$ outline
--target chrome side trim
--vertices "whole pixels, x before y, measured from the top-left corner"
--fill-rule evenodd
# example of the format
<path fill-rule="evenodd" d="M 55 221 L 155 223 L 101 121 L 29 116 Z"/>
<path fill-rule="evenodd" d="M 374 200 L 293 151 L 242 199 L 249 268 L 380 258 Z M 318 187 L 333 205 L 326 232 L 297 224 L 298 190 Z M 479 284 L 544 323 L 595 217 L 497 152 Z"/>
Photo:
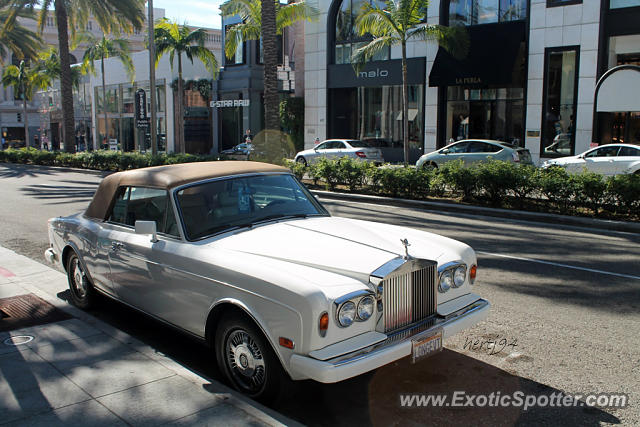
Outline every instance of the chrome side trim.
<path fill-rule="evenodd" d="M 423 335 L 429 335 L 433 329 L 445 327 L 447 324 L 452 323 L 474 312 L 485 308 L 489 306 L 489 302 L 484 299 L 480 299 L 475 302 L 445 317 L 433 316 L 409 327 L 405 329 L 389 334 L 387 339 L 375 345 L 326 361 L 336 367 L 342 366 L 356 362 L 378 352 L 383 350 L 387 347 L 398 344 L 398 342 L 416 338 L 418 339 Z"/>

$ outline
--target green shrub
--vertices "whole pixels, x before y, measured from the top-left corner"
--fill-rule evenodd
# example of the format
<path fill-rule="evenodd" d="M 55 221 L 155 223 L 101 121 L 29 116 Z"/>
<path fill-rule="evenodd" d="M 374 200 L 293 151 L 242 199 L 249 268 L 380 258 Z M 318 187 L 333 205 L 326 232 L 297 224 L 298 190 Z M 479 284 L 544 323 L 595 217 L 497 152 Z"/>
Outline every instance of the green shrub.
<path fill-rule="evenodd" d="M 367 171 L 371 168 L 375 168 L 375 166 L 369 162 L 365 162 L 347 157 L 342 157 L 337 161 L 338 179 L 340 183 L 346 185 L 350 191 L 356 191 L 359 187 L 361 188 L 364 184 L 365 179 L 367 176 Z"/>
<path fill-rule="evenodd" d="M 570 181 L 572 182 L 575 189 L 575 200 L 576 204 L 589 208 L 597 215 L 601 206 L 605 202 L 608 195 L 606 191 L 607 189 L 607 183 L 602 175 L 586 171 L 582 172 L 584 173 L 570 176 Z"/>
<path fill-rule="evenodd" d="M 475 165 L 477 182 L 479 187 L 492 205 L 499 206 L 508 194 L 514 190 L 517 180 L 518 170 L 518 166 L 510 162 L 506 162 L 497 160 L 490 160 L 488 161 L 479 163 Z"/>
<path fill-rule="evenodd" d="M 338 162 L 334 160 L 330 160 L 326 158 L 320 158 L 315 165 L 314 170 L 315 176 L 323 179 L 328 189 L 333 191 L 340 182 L 340 173 L 339 169 Z"/>
<path fill-rule="evenodd" d="M 616 204 L 616 206 L 622 208 L 632 217 L 640 217 L 640 175 L 636 174 L 629 174 L 627 175 L 618 175 L 610 177 L 607 181 L 607 192 Z"/>
<path fill-rule="evenodd" d="M 299 179 L 301 180 L 307 172 L 307 167 L 304 163 L 298 162 L 288 159 L 283 159 L 283 164 L 290 169 L 295 176 Z"/>
<path fill-rule="evenodd" d="M 441 166 L 437 171 L 442 177 L 444 183 L 456 193 L 462 195 L 463 200 L 471 200 L 478 190 L 478 177 L 477 168 L 471 168 L 465 167 L 462 160 L 457 160 L 448 162 Z"/>
<path fill-rule="evenodd" d="M 539 169 L 536 175 L 536 179 L 539 190 L 551 205 L 550 208 L 554 206 L 563 213 L 569 213 L 572 201 L 574 198 L 576 190 L 576 184 L 575 180 L 571 180 L 569 175 L 562 167 L 551 167 L 547 169 Z"/>

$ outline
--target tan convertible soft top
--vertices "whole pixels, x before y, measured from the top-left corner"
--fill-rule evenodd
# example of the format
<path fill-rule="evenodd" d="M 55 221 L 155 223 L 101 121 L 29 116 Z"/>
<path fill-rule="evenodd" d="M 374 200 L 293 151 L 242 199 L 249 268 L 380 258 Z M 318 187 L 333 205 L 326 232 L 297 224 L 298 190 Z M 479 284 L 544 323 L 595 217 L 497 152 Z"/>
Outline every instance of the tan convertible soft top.
<path fill-rule="evenodd" d="M 244 161 L 215 161 L 209 162 L 186 163 L 138 169 L 114 173 L 104 178 L 100 184 L 85 214 L 90 217 L 105 220 L 117 189 L 122 186 L 140 186 L 169 189 L 193 182 L 211 178 L 254 173 L 289 172 L 289 169 L 283 167 L 265 163 Z"/>

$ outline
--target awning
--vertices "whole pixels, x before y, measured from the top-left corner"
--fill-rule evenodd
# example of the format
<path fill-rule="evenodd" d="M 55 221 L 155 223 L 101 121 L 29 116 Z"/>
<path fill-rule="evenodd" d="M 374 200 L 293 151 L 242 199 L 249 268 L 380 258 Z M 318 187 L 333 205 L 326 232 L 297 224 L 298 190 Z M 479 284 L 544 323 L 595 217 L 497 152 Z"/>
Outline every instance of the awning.
<path fill-rule="evenodd" d="M 640 67 L 633 65 L 623 65 L 611 69 L 605 73 L 597 83 L 595 96 L 596 98 L 596 112 L 635 112 L 640 111 Z"/>
<path fill-rule="evenodd" d="M 438 51 L 429 78 L 429 86 L 477 86 L 494 85 L 509 86 L 520 83 L 518 78 L 520 74 L 515 66 L 521 47 L 521 43 L 525 41 L 525 33 L 526 27 L 523 21 L 473 26 L 468 28 L 470 45 L 466 58 L 460 60 L 455 58 L 441 47 Z"/>

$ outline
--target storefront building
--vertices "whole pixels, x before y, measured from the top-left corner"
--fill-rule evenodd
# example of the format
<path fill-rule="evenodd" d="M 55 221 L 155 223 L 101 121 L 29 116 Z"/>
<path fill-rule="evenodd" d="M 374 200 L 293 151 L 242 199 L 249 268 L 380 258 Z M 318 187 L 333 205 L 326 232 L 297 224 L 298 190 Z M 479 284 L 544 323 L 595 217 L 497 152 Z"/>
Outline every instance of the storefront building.
<path fill-rule="evenodd" d="M 528 148 L 536 160 L 581 153 L 594 143 L 633 142 L 638 128 L 638 112 L 612 112 L 594 113 L 594 98 L 597 79 L 613 66 L 623 64 L 637 64 L 640 59 L 640 0 L 437 0 L 431 2 L 426 19 L 431 24 L 466 26 L 471 46 L 466 57 L 460 60 L 435 45 L 413 40 L 408 46 L 409 66 L 409 135 L 412 158 L 463 138 L 480 138 L 501 140 Z M 375 0 L 318 0 L 317 8 L 326 12 L 315 22 L 306 24 L 305 145 L 311 147 L 315 138 L 354 138 L 372 141 L 388 150 L 387 160 L 396 161 L 401 158 L 395 152 L 402 144 L 400 48 L 394 45 L 356 74 L 351 64 L 351 52 L 367 40 L 356 35 L 353 24 L 362 2 Z"/>
<path fill-rule="evenodd" d="M 211 104 L 214 124 L 213 145 L 219 151 L 229 149 L 245 141 L 247 129 L 253 137 L 264 129 L 264 104 L 263 95 L 264 87 L 263 80 L 264 76 L 263 55 L 260 40 L 247 40 L 239 45 L 231 59 L 222 54 L 219 63 L 224 66 L 220 71 L 218 79 L 213 83 L 213 100 Z M 281 98 L 304 95 L 304 74 L 295 71 L 304 69 L 304 25 L 299 23 L 286 28 L 277 38 L 278 54 L 278 87 Z M 223 47 L 228 28 L 241 22 L 240 17 L 222 15 L 222 30 Z"/>
<path fill-rule="evenodd" d="M 93 140 L 96 148 L 126 151 L 146 151 L 150 149 L 149 130 L 137 129 L 135 118 L 135 94 L 140 89 L 145 90 L 147 105 L 146 111 L 150 111 L 149 59 L 147 50 L 131 54 L 135 69 L 134 82 L 127 79 L 125 69 L 117 57 L 105 60 L 106 97 L 103 97 L 102 78 L 100 67 L 96 67 L 97 73 L 90 78 L 90 90 L 92 98 Z M 183 78 L 185 82 L 185 134 L 186 152 L 197 154 L 209 154 L 212 149 L 211 128 L 212 124 L 208 107 L 210 90 L 204 90 L 205 98 L 198 89 L 201 85 L 211 87 L 212 76 L 201 61 L 195 58 L 193 63 L 183 58 Z M 156 69 L 156 125 L 159 151 L 174 152 L 176 126 L 175 107 L 177 100 L 177 92 L 172 89 L 176 86 L 178 70 L 177 62 L 172 69 L 168 55 L 164 55 L 160 60 Z"/>

